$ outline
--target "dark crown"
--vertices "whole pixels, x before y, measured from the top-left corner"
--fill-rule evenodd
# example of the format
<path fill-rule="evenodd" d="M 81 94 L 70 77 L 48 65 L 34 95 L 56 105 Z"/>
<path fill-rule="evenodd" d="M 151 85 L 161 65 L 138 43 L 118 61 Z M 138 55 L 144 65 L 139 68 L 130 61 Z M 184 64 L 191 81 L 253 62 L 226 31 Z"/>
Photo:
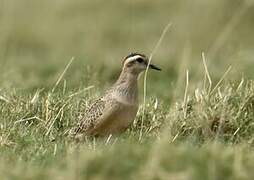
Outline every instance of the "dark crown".
<path fill-rule="evenodd" d="M 139 53 L 130 53 L 129 55 L 124 58 L 123 63 L 124 64 L 127 59 L 131 57 L 133 57 L 138 55 L 142 57 L 143 57 L 144 60 L 148 58 L 143 54 Z"/>
<path fill-rule="evenodd" d="M 129 59 L 127 58 L 133 57 L 138 55 L 144 58 L 145 58 L 147 57 L 143 54 L 139 53 L 130 53 L 129 55 L 124 58 L 124 60 Z"/>

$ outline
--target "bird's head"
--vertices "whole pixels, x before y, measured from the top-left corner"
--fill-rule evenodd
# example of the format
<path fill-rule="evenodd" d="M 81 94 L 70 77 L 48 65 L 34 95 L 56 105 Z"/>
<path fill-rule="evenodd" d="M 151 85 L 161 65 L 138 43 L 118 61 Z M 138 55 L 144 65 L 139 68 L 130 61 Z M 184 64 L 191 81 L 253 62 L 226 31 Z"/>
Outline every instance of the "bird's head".
<path fill-rule="evenodd" d="M 131 73 L 135 74 L 139 74 L 145 70 L 147 70 L 146 69 L 148 65 L 148 59 L 145 55 L 138 53 L 131 53 L 131 54 L 125 57 L 123 63 L 123 70 L 124 70 Z M 156 70 L 161 71 L 161 69 L 152 64 L 149 64 L 149 69 L 153 69 Z"/>

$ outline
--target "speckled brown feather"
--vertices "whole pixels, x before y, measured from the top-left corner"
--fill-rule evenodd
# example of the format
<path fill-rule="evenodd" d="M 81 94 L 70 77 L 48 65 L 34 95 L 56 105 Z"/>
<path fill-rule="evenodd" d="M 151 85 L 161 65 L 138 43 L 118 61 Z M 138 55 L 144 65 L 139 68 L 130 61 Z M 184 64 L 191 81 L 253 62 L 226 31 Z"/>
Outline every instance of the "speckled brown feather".
<path fill-rule="evenodd" d="M 79 133 L 85 132 L 94 127 L 97 119 L 103 114 L 103 109 L 104 111 L 106 102 L 101 98 L 97 100 L 89 107 L 82 113 L 82 111 L 80 115 L 79 114 L 79 118 L 77 128 L 76 126 L 73 133 L 75 134 L 75 135 Z"/>

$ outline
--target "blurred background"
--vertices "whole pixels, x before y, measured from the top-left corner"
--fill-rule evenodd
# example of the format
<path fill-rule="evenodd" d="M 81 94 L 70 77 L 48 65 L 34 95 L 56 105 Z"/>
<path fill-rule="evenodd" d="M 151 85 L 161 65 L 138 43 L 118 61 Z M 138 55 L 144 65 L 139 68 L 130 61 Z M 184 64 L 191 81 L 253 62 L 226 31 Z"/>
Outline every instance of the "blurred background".
<path fill-rule="evenodd" d="M 169 99 L 173 96 L 182 96 L 185 84 L 185 73 L 188 68 L 190 72 L 190 83 L 195 87 L 200 86 L 204 78 L 204 71 L 201 55 L 202 50 L 207 57 L 208 67 L 213 81 L 218 81 L 231 64 L 232 68 L 228 80 L 239 80 L 243 77 L 253 78 L 254 73 L 253 69 L 254 65 L 253 51 L 254 47 L 254 12 L 253 1 L 249 0 L 160 0 L 136 0 L 108 1 L 96 0 L 92 1 L 86 0 L 45 0 L 41 1 L 27 0 L 23 1 L 7 0 L 0 0 L 0 89 L 14 88 L 29 91 L 34 91 L 40 88 L 50 89 L 72 57 L 76 57 L 65 76 L 66 83 L 68 89 L 78 89 L 90 85 L 95 85 L 95 88 L 106 87 L 115 81 L 120 71 L 122 59 L 131 52 L 140 52 L 149 55 L 154 47 L 166 25 L 171 21 L 172 25 L 152 61 L 164 70 L 160 73 L 150 71 L 148 79 L 148 95 Z"/>

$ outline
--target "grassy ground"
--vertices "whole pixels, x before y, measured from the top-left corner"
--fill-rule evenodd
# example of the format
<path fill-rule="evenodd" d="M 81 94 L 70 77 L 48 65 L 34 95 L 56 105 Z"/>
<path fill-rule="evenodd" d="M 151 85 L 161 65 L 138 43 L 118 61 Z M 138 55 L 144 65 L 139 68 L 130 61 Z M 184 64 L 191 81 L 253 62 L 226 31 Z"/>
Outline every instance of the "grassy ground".
<path fill-rule="evenodd" d="M 38 2 L 31 0 L 25 2 L 17 1 L 0 0 L 0 149 L 0 179 L 170 179 L 174 180 L 197 179 L 253 179 L 254 158 L 254 105 L 253 58 L 254 38 L 252 34 L 254 26 L 253 20 L 254 14 L 252 1 L 233 0 L 155 1 L 96 1 L 66 0 L 53 2 L 49 0 Z M 163 29 L 169 21 L 173 24 L 153 58 L 153 62 L 164 69 L 161 73 L 149 72 L 147 84 L 147 103 L 141 106 L 134 122 L 127 132 L 116 138 L 87 140 L 81 143 L 73 142 L 66 134 L 76 122 L 81 104 L 90 102 L 101 94 L 117 77 L 120 71 L 121 59 L 132 51 L 142 52 L 148 54 L 152 51 Z M 60 79 L 61 75 L 72 56 L 74 60 Z M 145 106 L 144 127 L 141 127 L 142 110 Z M 140 85 L 140 100 L 142 103 L 142 79 Z M 203 51 L 205 58 L 200 56 Z M 189 73 L 186 78 L 187 69 Z"/>

